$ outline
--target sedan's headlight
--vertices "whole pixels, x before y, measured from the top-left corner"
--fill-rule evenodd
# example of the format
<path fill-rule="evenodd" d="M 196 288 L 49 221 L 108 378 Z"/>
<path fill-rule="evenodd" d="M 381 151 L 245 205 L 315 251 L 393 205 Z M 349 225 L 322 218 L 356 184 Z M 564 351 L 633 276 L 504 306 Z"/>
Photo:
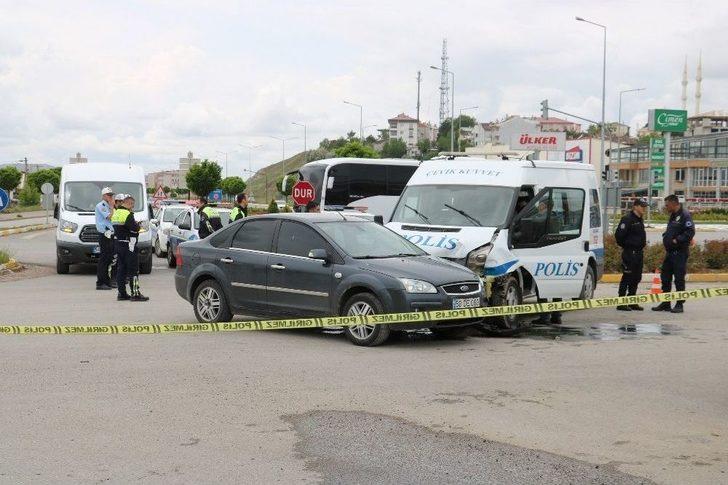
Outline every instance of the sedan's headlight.
<path fill-rule="evenodd" d="M 468 254 L 466 262 L 466 266 L 473 271 L 476 272 L 480 271 L 483 268 L 488 256 L 493 249 L 493 245 L 489 243 L 483 246 L 472 251 Z"/>
<path fill-rule="evenodd" d="M 399 281 L 403 284 L 405 289 L 407 293 L 420 294 L 426 294 L 437 293 L 435 286 L 428 282 L 414 279 L 403 278 L 399 278 Z"/>
<path fill-rule="evenodd" d="M 75 233 L 78 227 L 78 224 L 65 220 L 61 219 L 59 222 L 59 227 L 62 232 L 69 233 Z"/>

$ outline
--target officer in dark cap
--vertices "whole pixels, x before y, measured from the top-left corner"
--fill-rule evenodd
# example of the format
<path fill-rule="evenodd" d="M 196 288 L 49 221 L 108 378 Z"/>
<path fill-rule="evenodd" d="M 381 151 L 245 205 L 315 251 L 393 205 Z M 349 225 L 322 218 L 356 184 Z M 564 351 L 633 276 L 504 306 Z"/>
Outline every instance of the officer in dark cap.
<path fill-rule="evenodd" d="M 643 219 L 647 204 L 646 200 L 637 198 L 633 202 L 631 211 L 623 216 L 615 232 L 616 243 L 622 248 L 622 277 L 619 285 L 618 296 L 635 295 L 642 277 L 643 261 L 643 251 L 646 244 L 646 233 Z M 645 309 L 637 304 L 617 306 L 617 310 L 626 311 L 641 311 Z"/>
<path fill-rule="evenodd" d="M 665 207 L 670 215 L 666 230 L 663 234 L 663 242 L 666 252 L 661 269 L 662 292 L 670 292 L 673 276 L 676 291 L 685 291 L 685 277 L 690 245 L 695 234 L 695 227 L 690 213 L 680 203 L 678 197 L 673 194 L 665 197 Z M 663 302 L 651 309 L 655 311 L 670 311 L 674 313 L 683 313 L 684 300 L 678 300 L 672 309 L 669 302 Z"/>

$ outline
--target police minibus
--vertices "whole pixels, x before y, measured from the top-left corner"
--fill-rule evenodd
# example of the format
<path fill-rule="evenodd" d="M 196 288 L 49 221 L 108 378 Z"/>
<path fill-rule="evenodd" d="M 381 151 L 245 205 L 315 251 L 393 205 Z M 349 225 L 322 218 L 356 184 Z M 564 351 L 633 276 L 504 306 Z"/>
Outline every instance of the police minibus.
<path fill-rule="evenodd" d="M 485 283 L 488 304 L 492 306 L 521 304 L 525 298 L 534 297 L 545 299 L 587 299 L 592 297 L 598 278 L 602 275 L 604 250 L 600 216 L 597 178 L 593 166 L 572 162 L 458 158 L 450 160 L 431 160 L 422 163 L 407 184 L 387 226 L 433 255 L 463 264 L 481 276 Z M 520 326 L 523 319 L 511 316 L 497 319 L 498 326 L 510 329 Z"/>
<path fill-rule="evenodd" d="M 388 220 L 399 196 L 419 164 L 418 160 L 404 159 L 332 158 L 310 162 L 285 176 L 284 184 L 294 184 L 299 180 L 305 180 L 312 184 L 315 190 L 315 201 L 323 211 L 341 211 L 350 209 L 374 215 L 380 215 Z"/>

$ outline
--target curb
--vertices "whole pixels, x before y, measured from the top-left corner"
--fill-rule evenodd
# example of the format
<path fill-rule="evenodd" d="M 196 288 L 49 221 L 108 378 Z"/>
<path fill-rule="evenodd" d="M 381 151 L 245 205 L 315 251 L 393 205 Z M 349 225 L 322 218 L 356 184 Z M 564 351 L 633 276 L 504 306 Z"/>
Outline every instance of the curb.
<path fill-rule="evenodd" d="M 693 282 L 728 282 L 728 273 L 700 273 L 692 274 L 688 273 L 686 276 L 686 281 Z M 621 273 L 617 273 L 615 274 L 604 274 L 600 280 L 601 283 L 619 283 L 621 279 Z M 643 282 L 652 279 L 654 275 L 660 275 L 657 273 L 643 273 Z"/>
<path fill-rule="evenodd" d="M 14 228 L 0 230 L 0 237 L 29 232 L 48 229 L 57 227 L 55 224 L 38 224 L 36 225 L 25 226 Z"/>

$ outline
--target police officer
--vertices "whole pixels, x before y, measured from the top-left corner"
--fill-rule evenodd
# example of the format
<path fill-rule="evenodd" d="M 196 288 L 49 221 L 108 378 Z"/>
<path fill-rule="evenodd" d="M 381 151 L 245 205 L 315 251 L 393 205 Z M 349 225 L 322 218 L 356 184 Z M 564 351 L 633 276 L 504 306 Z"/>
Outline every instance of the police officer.
<path fill-rule="evenodd" d="M 115 244 L 112 240 L 112 245 L 114 248 L 113 255 L 113 259 L 109 269 L 108 273 L 112 288 L 117 288 L 116 276 L 117 272 L 118 264 L 118 256 L 115 249 Z M 124 198 L 126 197 L 126 194 L 121 193 L 114 195 L 114 211 L 122 207 Z"/>
<path fill-rule="evenodd" d="M 95 225 L 98 233 L 99 247 L 100 252 L 97 267 L 97 273 L 96 290 L 112 290 L 109 276 L 110 267 L 113 260 L 114 250 L 112 238 L 114 230 L 111 221 L 113 210 L 112 206 L 114 197 L 113 190 L 109 187 L 104 187 L 101 192 L 102 201 L 97 204 L 95 208 Z"/>
<path fill-rule="evenodd" d="M 150 300 L 140 293 L 138 271 L 138 249 L 136 245 L 139 233 L 139 224 L 135 221 L 133 209 L 134 205 L 134 198 L 127 194 L 120 208 L 113 213 L 112 220 L 116 236 L 115 247 L 118 259 L 117 279 L 118 293 L 117 300 L 126 300 L 138 302 Z M 127 279 L 129 279 L 131 295 L 126 291 Z"/>
<path fill-rule="evenodd" d="M 665 206 L 670 215 L 666 230 L 663 234 L 663 243 L 666 253 L 661 269 L 662 292 L 670 292 L 673 276 L 676 290 L 685 291 L 685 276 L 690 244 L 695 234 L 695 227 L 690 213 L 682 207 L 676 195 L 672 194 L 665 198 Z M 669 302 L 663 302 L 651 309 L 655 311 L 670 311 L 674 313 L 682 313 L 684 301 L 678 300 L 672 309 Z"/>
<path fill-rule="evenodd" d="M 247 197 L 245 193 L 241 193 L 236 196 L 236 204 L 230 213 L 229 220 L 230 218 L 230 222 L 234 222 L 239 219 L 247 217 L 247 210 L 248 202 Z"/>
<path fill-rule="evenodd" d="M 638 286 L 642 278 L 643 260 L 643 251 L 646 244 L 646 235 L 643 218 L 648 203 L 642 199 L 635 199 L 632 204 L 631 212 L 622 217 L 615 232 L 616 243 L 622 248 L 622 275 L 618 292 L 619 297 L 627 295 L 636 295 Z M 617 310 L 626 311 L 641 311 L 645 309 L 637 304 L 617 306 Z"/>
<path fill-rule="evenodd" d="M 204 239 L 217 230 L 221 229 L 222 227 L 221 219 L 219 213 L 215 208 L 208 206 L 208 202 L 206 197 L 202 196 L 199 199 L 198 213 L 200 218 L 200 226 L 198 232 L 200 239 Z"/>

